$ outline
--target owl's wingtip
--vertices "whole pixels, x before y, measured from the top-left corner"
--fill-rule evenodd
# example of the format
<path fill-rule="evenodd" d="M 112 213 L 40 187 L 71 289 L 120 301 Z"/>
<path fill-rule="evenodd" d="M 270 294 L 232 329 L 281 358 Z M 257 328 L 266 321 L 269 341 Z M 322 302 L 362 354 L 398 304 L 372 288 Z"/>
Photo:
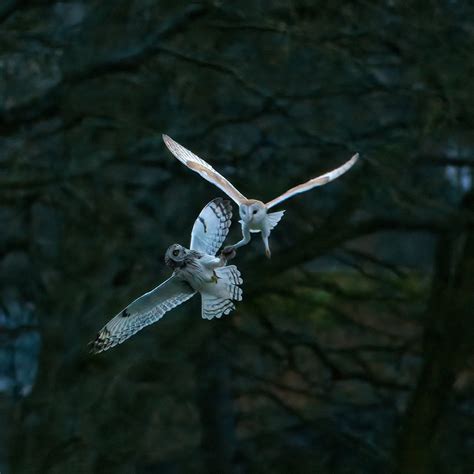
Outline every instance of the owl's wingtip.
<path fill-rule="evenodd" d="M 89 349 L 89 354 L 91 354 L 95 355 L 99 353 L 101 351 L 97 349 L 96 342 L 94 339 L 93 341 L 89 341 L 87 345 Z"/>

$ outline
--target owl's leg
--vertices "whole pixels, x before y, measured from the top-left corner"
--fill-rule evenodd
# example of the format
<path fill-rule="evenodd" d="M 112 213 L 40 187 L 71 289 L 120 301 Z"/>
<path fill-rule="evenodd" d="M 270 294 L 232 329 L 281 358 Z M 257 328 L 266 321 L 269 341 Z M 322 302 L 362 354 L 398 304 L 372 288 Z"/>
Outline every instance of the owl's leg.
<path fill-rule="evenodd" d="M 249 243 L 251 239 L 250 232 L 250 231 L 247 225 L 243 223 L 241 223 L 242 231 L 242 236 L 243 236 L 241 240 L 235 244 L 227 247 L 223 250 L 231 248 L 235 249 L 243 246 Z"/>
<path fill-rule="evenodd" d="M 262 238 L 265 248 L 265 253 L 267 257 L 267 258 L 271 258 L 271 253 L 269 245 L 269 238 L 270 232 L 267 233 L 262 231 Z"/>

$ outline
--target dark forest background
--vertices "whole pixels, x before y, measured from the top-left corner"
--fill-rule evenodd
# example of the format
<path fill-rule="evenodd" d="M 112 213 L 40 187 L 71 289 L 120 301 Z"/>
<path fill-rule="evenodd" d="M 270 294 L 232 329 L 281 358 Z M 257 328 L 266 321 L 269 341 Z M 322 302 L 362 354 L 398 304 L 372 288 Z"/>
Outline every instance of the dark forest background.
<path fill-rule="evenodd" d="M 226 474 L 297 473 L 332 474 L 467 474 L 474 470 L 474 194 L 473 190 L 474 142 L 474 4 L 466 0 L 329 2 L 302 0 L 192 3 L 160 0 L 77 0 L 72 2 L 1 0 L 0 15 L 0 473 Z M 280 205 L 287 213 L 272 235 L 273 259 L 266 260 L 259 237 L 239 252 L 236 261 L 244 276 L 244 300 L 229 317 L 209 322 L 201 320 L 198 297 L 123 344 L 97 357 L 89 354 L 87 344 L 117 310 L 167 277 L 162 255 L 171 242 L 187 244 L 193 221 L 204 204 L 222 193 L 174 160 L 161 141 L 164 132 L 212 163 L 249 196 L 268 200 L 294 185 L 340 165 L 358 151 L 362 158 L 354 169 L 335 182 Z M 237 208 L 230 242 L 238 238 Z"/>

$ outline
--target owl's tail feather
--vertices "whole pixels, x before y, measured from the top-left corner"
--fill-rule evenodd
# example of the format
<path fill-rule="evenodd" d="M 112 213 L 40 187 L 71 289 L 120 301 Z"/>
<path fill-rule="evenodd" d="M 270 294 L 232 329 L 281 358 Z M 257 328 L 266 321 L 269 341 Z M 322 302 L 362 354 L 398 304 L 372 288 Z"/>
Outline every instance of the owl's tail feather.
<path fill-rule="evenodd" d="M 236 308 L 232 300 L 238 301 L 242 300 L 242 290 L 239 286 L 243 281 L 236 266 L 230 265 L 231 266 L 221 267 L 214 270 L 217 276 L 217 282 L 210 293 L 202 292 L 202 317 L 205 319 L 219 318 L 223 315 L 228 314 Z"/>
<path fill-rule="evenodd" d="M 215 270 L 218 278 L 218 284 L 227 291 L 228 297 L 233 300 L 241 301 L 243 292 L 239 286 L 243 283 L 240 272 L 235 265 L 228 265 L 230 266 L 220 267 Z"/>
<path fill-rule="evenodd" d="M 208 294 L 202 293 L 202 319 L 208 319 L 219 318 L 223 315 L 226 315 L 236 308 L 230 299 L 225 299 L 213 296 Z"/>

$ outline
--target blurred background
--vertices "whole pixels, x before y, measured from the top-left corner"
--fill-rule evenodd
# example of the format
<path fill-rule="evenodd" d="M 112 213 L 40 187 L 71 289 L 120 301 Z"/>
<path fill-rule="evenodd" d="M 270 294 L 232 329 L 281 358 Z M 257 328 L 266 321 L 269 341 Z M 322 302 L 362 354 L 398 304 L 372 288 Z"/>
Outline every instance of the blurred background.
<path fill-rule="evenodd" d="M 304 0 L 187 3 L 163 0 L 1 1 L 0 17 L 0 473 L 227 474 L 296 473 L 333 474 L 466 474 L 474 468 L 474 196 L 473 192 L 474 140 L 474 4 L 466 0 L 325 2 Z M 357 152 L 362 156 L 356 167 L 335 182 L 284 203 L 285 217 L 272 234 L 273 259 L 266 260 L 259 237 L 239 252 L 236 261 L 244 277 L 244 301 L 226 318 L 209 322 L 200 319 L 200 300 L 196 297 L 118 347 L 97 356 L 89 354 L 87 344 L 114 313 L 170 275 L 162 260 L 167 247 L 174 242 L 187 244 L 194 220 L 205 203 L 223 193 L 174 160 L 163 144 L 160 133 L 166 133 L 213 164 L 246 195 L 268 201 L 294 185 L 339 166 Z M 236 207 L 230 242 L 235 242 L 240 232 Z"/>

